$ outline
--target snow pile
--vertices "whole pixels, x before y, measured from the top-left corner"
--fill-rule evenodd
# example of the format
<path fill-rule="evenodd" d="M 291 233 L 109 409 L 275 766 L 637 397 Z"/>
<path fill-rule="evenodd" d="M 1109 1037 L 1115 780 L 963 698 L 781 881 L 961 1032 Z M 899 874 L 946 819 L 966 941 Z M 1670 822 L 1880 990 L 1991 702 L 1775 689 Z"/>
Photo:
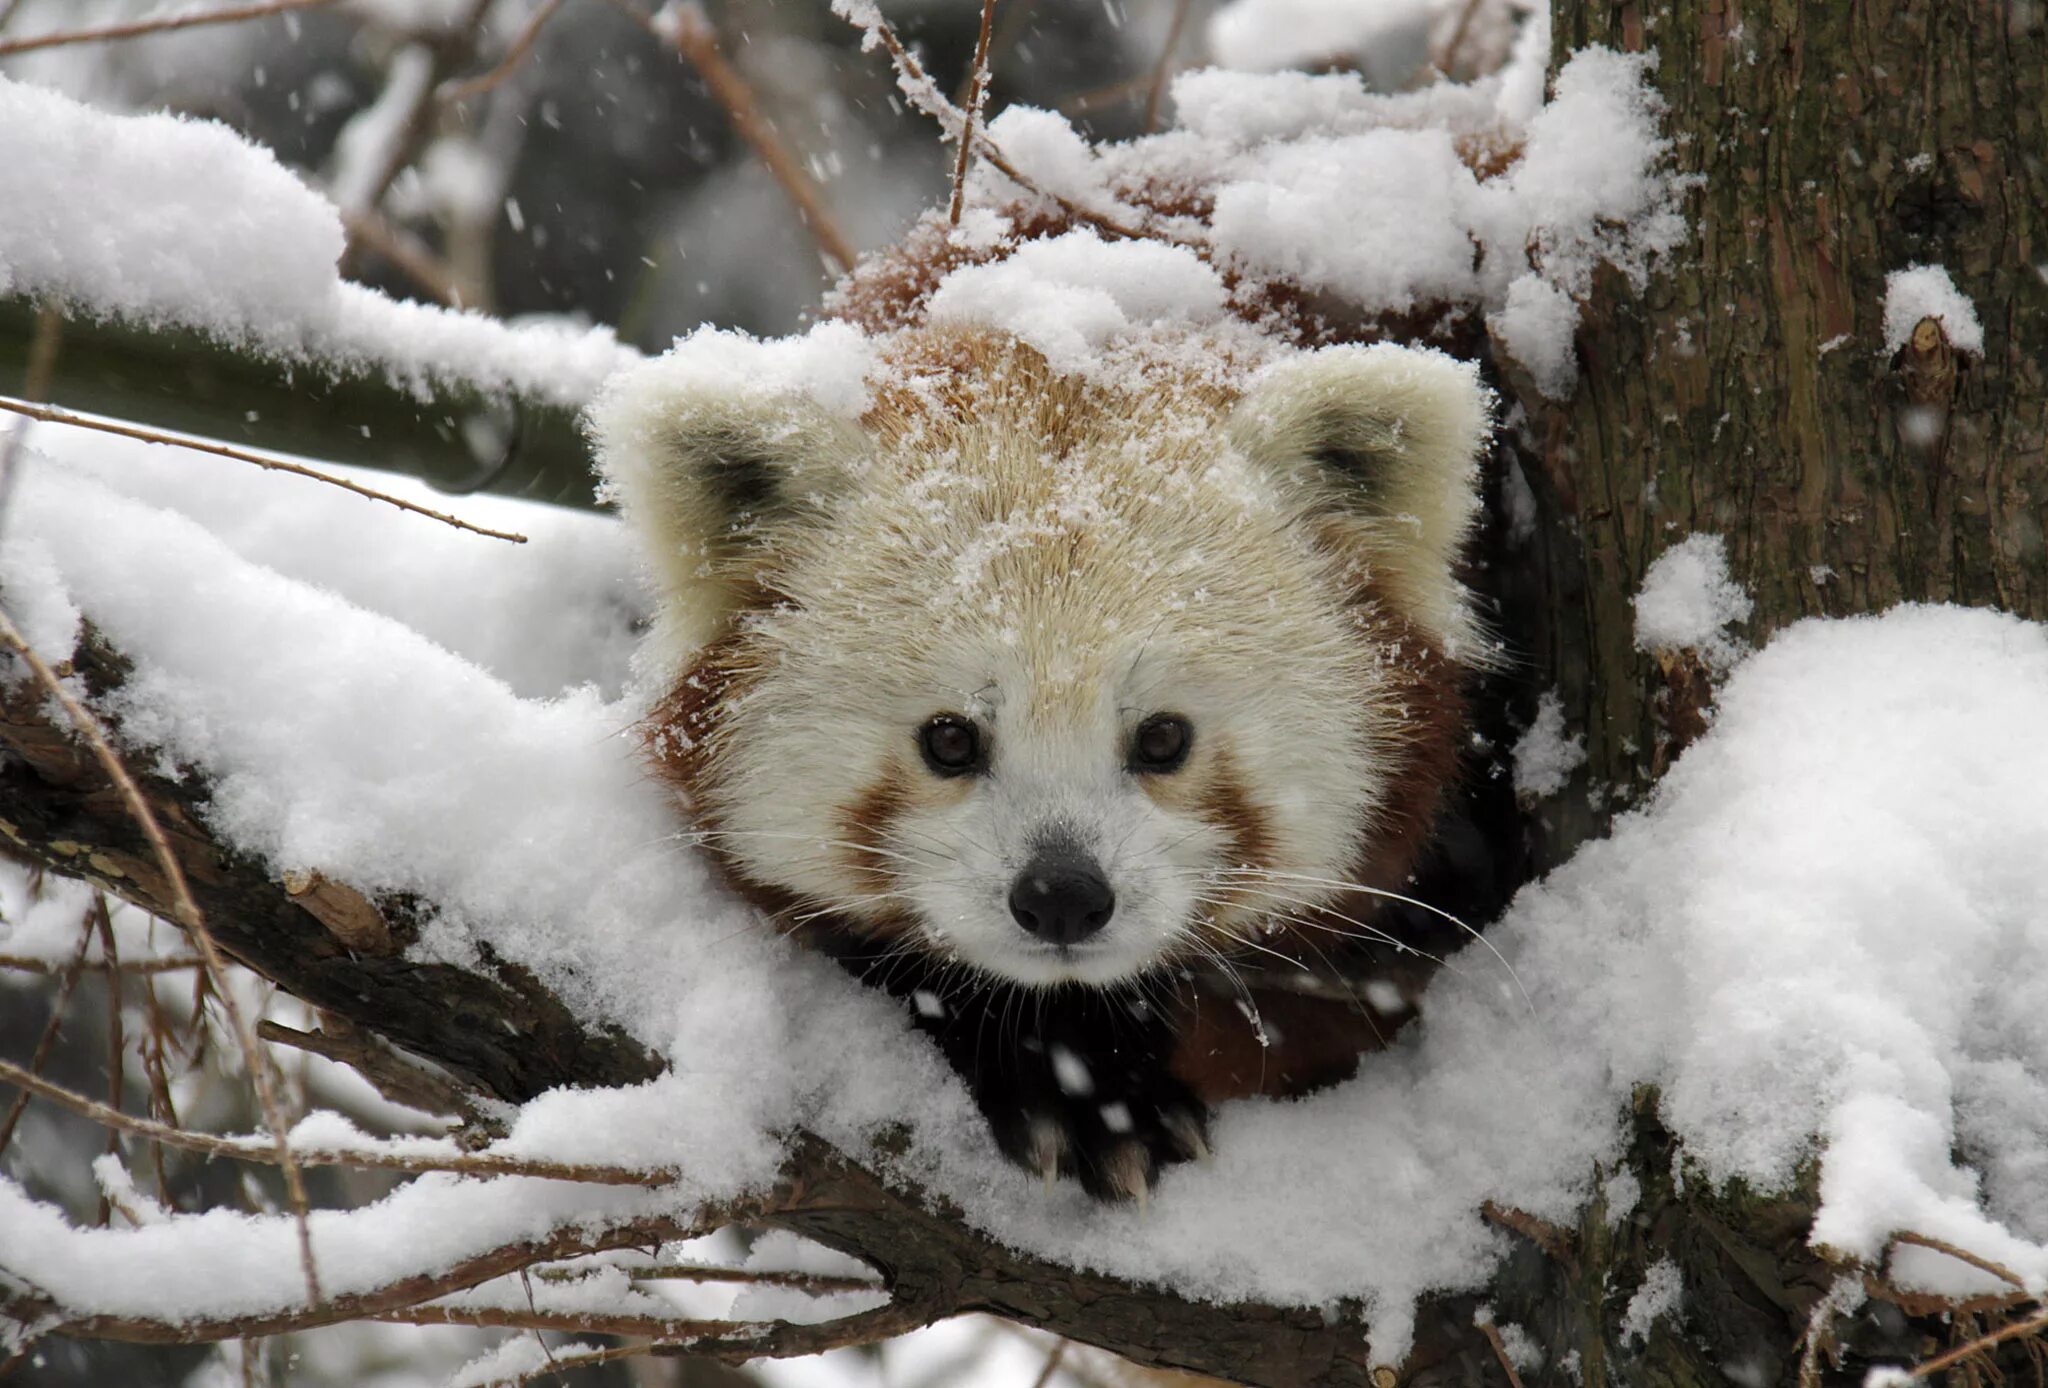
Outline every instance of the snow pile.
<path fill-rule="evenodd" d="M 218 124 L 168 115 L 112 116 L 53 92 L 0 78 L 0 294 L 53 301 L 87 314 L 154 326 L 177 325 L 290 362 L 312 361 L 335 369 L 380 371 L 404 388 L 422 391 L 434 385 L 516 392 L 567 406 L 581 405 L 607 375 L 638 358 L 607 331 L 546 322 L 513 327 L 483 315 L 401 302 L 340 279 L 336 268 L 345 240 L 335 207 L 278 163 L 274 155 Z"/>
<path fill-rule="evenodd" d="M 1097 366 L 1099 353 L 1117 339 L 1138 336 L 1158 327 L 1190 326 L 1216 328 L 1229 318 L 1223 280 L 1188 248 L 1146 241 L 1108 243 L 1091 229 L 1081 229 L 1050 239 L 1025 243 L 1006 259 L 964 267 L 947 276 L 930 300 L 929 317 L 934 324 L 997 324 L 1040 350 L 1055 369 L 1082 373 Z"/>
<path fill-rule="evenodd" d="M 1547 394 L 1567 395 L 1577 372 L 1572 337 L 1597 267 L 1611 265 L 1637 286 L 1687 235 L 1659 123 L 1663 104 L 1648 80 L 1655 60 L 1596 48 L 1579 51 L 1560 70 L 1550 102 L 1539 105 L 1548 22 L 1531 15 L 1508 67 L 1479 83 L 1443 83 L 1403 96 L 1375 95 L 1356 75 L 1191 71 L 1173 83 L 1178 129 L 1094 150 L 1059 115 L 1020 108 L 1005 110 L 988 131 L 1013 166 L 1038 189 L 1207 253 L 1210 265 L 1240 278 L 1241 307 L 1256 307 L 1260 286 L 1272 281 L 1337 298 L 1369 315 L 1476 311 Z M 1179 247 L 1139 238 L 1092 245 L 1082 269 L 1078 249 L 1062 250 L 1054 267 L 971 266 L 953 271 L 937 292 L 949 315 L 1050 335 L 1044 321 L 1074 315 L 1091 341 L 1118 326 L 1103 290 L 1117 279 L 1143 286 L 1146 313 L 1200 322 L 1218 310 L 1214 277 L 1166 268 Z M 1205 215 L 1142 212 L 1119 189 L 1198 188 Z M 1030 200 L 1029 190 L 985 166 L 971 180 L 972 199 L 984 209 Z M 1507 166 L 1482 177 L 1486 150 Z"/>
<path fill-rule="evenodd" d="M 114 492 L 200 523 L 240 558 L 339 595 L 358 607 L 396 618 L 427 639 L 502 680 L 523 697 L 546 698 L 588 684 L 615 698 L 624 686 L 647 606 L 617 522 L 608 515 L 481 495 L 451 499 L 410 478 L 321 463 L 322 470 L 436 509 L 453 508 L 464 520 L 526 534 L 527 546 L 477 542 L 477 537 L 343 492 L 210 455 L 58 426 L 37 426 L 33 440 L 61 456 L 63 468 L 96 479 Z"/>
<path fill-rule="evenodd" d="M 1973 302 L 1957 288 L 1947 270 L 1939 265 L 1920 264 L 1887 273 L 1883 311 L 1884 351 L 1888 356 L 1902 349 L 1921 320 L 1931 318 L 1938 322 L 1949 344 L 1957 350 L 1981 356 L 1984 349 L 1983 330 Z"/>
<path fill-rule="evenodd" d="M 1747 619 L 1754 604 L 1730 573 L 1725 544 L 1720 536 L 1702 532 L 1690 536 L 1658 557 L 1645 573 L 1641 589 L 1635 599 L 1635 648 L 1649 652 L 1694 649 L 1712 667 L 1726 667 L 1742 648 L 1723 628 Z"/>
<path fill-rule="evenodd" d="M 1011 1245 L 1204 1296 L 1367 1306 L 1376 1360 L 1400 1358 L 1422 1293 L 1483 1286 L 1506 1243 L 1476 1212 L 1486 1199 L 1567 1220 L 1587 1194 L 1595 1163 L 1615 1161 L 1631 1086 L 1652 1083 L 1700 1178 L 1780 1185 L 1822 1144 L 1821 1242 L 1872 1259 L 1897 1227 L 1947 1239 L 2047 1283 L 2048 871 L 2037 837 L 2048 816 L 2048 632 L 1993 612 L 1906 608 L 1883 618 L 1799 624 L 1735 669 L 1720 690 L 1720 716 L 1642 809 L 1518 901 L 1489 937 L 1504 959 L 1469 950 L 1433 988 L 1424 1025 L 1348 1084 L 1299 1102 L 1235 1104 L 1216 1114 L 1214 1162 L 1171 1170 L 1147 1218 L 1043 1186 L 999 1161 L 965 1089 L 887 1000 L 773 938 L 675 839 L 677 820 L 641 771 L 628 730 L 641 704 L 586 689 L 535 699 L 416 632 L 402 593 L 379 614 L 278 571 L 339 567 L 335 554 L 261 554 L 213 502 L 168 508 L 75 468 L 35 459 L 14 498 L 0 587 L 55 657 L 83 611 L 136 665 L 110 705 L 129 733 L 208 778 L 214 831 L 280 870 L 313 867 L 368 892 L 409 891 L 439 907 L 419 954 L 468 962 L 482 946 L 533 970 L 591 1023 L 614 1022 L 673 1058 L 673 1073 L 634 1090 L 550 1093 L 524 1109 L 506 1151 L 681 1169 L 687 1183 L 669 1191 L 604 1191 L 528 1183 L 518 1195 L 435 1177 L 357 1215 L 320 1215 L 314 1236 L 330 1291 L 366 1284 L 405 1261 L 443 1261 L 572 1216 L 597 1225 L 758 1188 L 776 1169 L 777 1133 L 803 1126 L 875 1161 L 869 1139 L 900 1122 L 914 1138 L 900 1169 Z M 0 1182 L 1 1264 L 83 1307 L 132 1312 L 244 1309 L 297 1294 L 291 1223 L 222 1212 L 126 1232 L 76 1230 Z M 563 620 L 541 584 L 479 587 L 480 616 L 542 633 Z M 1919 1250 L 1898 1263 L 1907 1277 L 1944 1290 L 1982 1287 L 1985 1275 Z M 574 552 L 472 543 L 480 563 L 510 553 L 549 572 Z M 344 550 L 356 539 L 340 526 L 298 548 Z M 456 583 L 415 599 L 424 611 L 463 601 Z M 224 1269 L 219 1277 L 162 1276 L 170 1262 Z M 50 432 L 36 446 L 72 451 L 71 435 Z"/>

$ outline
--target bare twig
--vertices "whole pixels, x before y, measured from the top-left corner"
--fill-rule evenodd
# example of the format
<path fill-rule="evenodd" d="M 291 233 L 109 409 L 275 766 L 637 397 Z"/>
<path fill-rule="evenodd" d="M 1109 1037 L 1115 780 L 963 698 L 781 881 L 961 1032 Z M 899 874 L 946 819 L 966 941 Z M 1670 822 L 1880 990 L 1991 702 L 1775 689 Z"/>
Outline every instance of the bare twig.
<path fill-rule="evenodd" d="M 1570 1230 L 1520 1210 L 1487 1201 L 1482 1204 L 1481 1213 L 1487 1220 L 1529 1239 L 1555 1261 L 1568 1264 L 1572 1262 L 1575 1240 Z"/>
<path fill-rule="evenodd" d="M 962 128 L 953 175 L 948 224 L 958 226 L 963 209 L 966 178 L 973 151 L 976 126 L 982 115 L 989 83 L 988 53 L 996 0 L 983 0 Z"/>
<path fill-rule="evenodd" d="M 2018 1289 L 2025 1290 L 2025 1283 L 2015 1272 L 1958 1246 L 1936 1238 L 1909 1231 L 1898 1231 L 1893 1234 L 1893 1243 L 1925 1248 L 1955 1259 L 1985 1272 Z"/>
<path fill-rule="evenodd" d="M 1909 1316 L 1955 1316 L 2002 1312 L 2032 1303 L 2038 1299 L 2028 1291 L 1993 1293 L 1960 1299 L 1940 1293 L 1903 1290 L 1874 1275 L 1865 1274 L 1862 1286 L 1867 1296 L 1897 1306 Z"/>
<path fill-rule="evenodd" d="M 106 898 L 104 892 L 95 892 L 90 916 L 96 928 L 106 966 L 108 1044 L 108 1107 L 121 1110 L 125 1076 L 125 1040 L 122 1021 L 123 995 L 119 956 Z M 111 1214 L 111 1204 L 103 1193 L 97 1211 L 99 1225 L 108 1224 Z M 118 1131 L 108 1129 L 105 1154 L 116 1155 L 119 1149 Z"/>
<path fill-rule="evenodd" d="M 592 1165 L 494 1155 L 488 1153 L 414 1156 L 389 1152 L 285 1148 L 294 1166 L 372 1169 L 417 1174 L 440 1172 L 490 1177 L 519 1176 L 612 1186 L 651 1186 L 676 1179 L 676 1172 Z M 122 1112 L 54 1083 L 24 1068 L 0 1059 L 0 1082 L 21 1088 L 101 1124 L 183 1150 L 246 1162 L 281 1164 L 280 1146 L 264 1140 L 227 1138 L 194 1132 Z"/>
<path fill-rule="evenodd" d="M 1482 1319 L 1477 1322 L 1477 1327 L 1489 1343 L 1506 1375 L 1511 1388 L 1524 1388 L 1523 1381 L 1509 1355 L 1507 1348 L 1498 1328 L 1491 1319 Z"/>
<path fill-rule="evenodd" d="M 967 129 L 966 115 L 940 92 L 928 73 L 878 11 L 871 11 L 862 24 L 863 30 L 885 49 L 897 70 L 899 88 L 915 107 L 937 120 L 949 138 L 959 139 Z M 981 157 L 1021 188 L 1060 207 L 1067 215 L 1118 238 L 1175 241 L 1160 231 L 1136 229 L 1041 187 L 1017 168 L 982 130 L 967 135 L 978 146 Z"/>
<path fill-rule="evenodd" d="M 742 1269 L 690 1263 L 661 1263 L 646 1265 L 609 1264 L 584 1268 L 541 1268 L 535 1274 L 546 1282 L 572 1282 L 601 1271 L 621 1271 L 634 1281 L 676 1280 L 777 1286 L 816 1295 L 886 1290 L 885 1284 L 875 1278 Z"/>
<path fill-rule="evenodd" d="M 185 970 L 203 967 L 203 960 L 196 956 L 176 956 L 123 960 L 110 964 L 103 958 L 86 960 L 80 967 L 85 972 L 117 971 L 122 973 L 144 975 Z M 42 958 L 0 954 L 0 970 L 45 975 L 54 975 L 67 971 L 70 966 Z"/>
<path fill-rule="evenodd" d="M 16 15 L 24 0 L 0 0 L 0 30 L 4 30 Z"/>
<path fill-rule="evenodd" d="M 603 1364 L 626 1358 L 646 1356 L 662 1348 L 661 1342 L 644 1340 L 616 1346 L 550 1351 L 546 1364 L 515 1373 L 509 1377 L 488 1380 L 488 1388 L 516 1388 L 559 1373 L 565 1370 Z"/>
<path fill-rule="evenodd" d="M 39 311 L 23 388 L 29 399 L 39 401 L 47 396 L 54 377 L 56 359 L 62 335 L 62 316 L 54 304 L 47 304 Z M 19 475 L 19 455 L 32 423 L 28 418 L 17 418 L 0 440 L 0 530 L 4 530 L 9 503 Z"/>
<path fill-rule="evenodd" d="M 616 1313 L 524 1309 L 498 1306 L 415 1305 L 377 1314 L 373 1319 L 420 1325 L 447 1325 L 627 1335 L 688 1342 L 684 1353 L 725 1360 L 814 1354 L 899 1334 L 929 1322 L 931 1313 L 914 1306 L 895 1302 L 847 1317 L 819 1323 L 729 1321 Z"/>
<path fill-rule="evenodd" d="M 1167 36 L 1151 76 L 1144 113 L 1143 130 L 1149 134 L 1156 130 L 1165 91 L 1172 72 L 1172 65 L 1191 6 L 1191 0 L 1177 0 Z"/>
<path fill-rule="evenodd" d="M 1466 0 L 1446 44 L 1443 57 L 1439 66 L 1441 71 L 1447 75 L 1451 75 L 1469 34 L 1470 28 L 1483 0 Z"/>
<path fill-rule="evenodd" d="M 335 486 L 370 500 L 381 501 L 465 531 L 517 543 L 526 543 L 526 535 L 479 526 L 406 500 L 303 465 L 200 438 L 75 414 L 63 409 L 0 396 L 0 410 L 38 420 L 108 433 L 155 444 L 162 444 L 246 462 L 265 469 L 284 472 Z"/>
<path fill-rule="evenodd" d="M 454 1116 L 475 1127 L 488 1122 L 476 1099 L 448 1078 L 412 1062 L 375 1035 L 360 1030 L 335 1013 L 322 1014 L 323 1031 L 304 1032 L 267 1020 L 259 1024 L 259 1034 L 264 1040 L 293 1047 L 352 1068 L 391 1102 L 427 1113 Z"/>
<path fill-rule="evenodd" d="M 1040 1372 L 1033 1383 L 1032 1388 L 1047 1388 L 1060 1366 L 1067 1352 L 1070 1342 L 1064 1339 L 1059 1339 L 1048 1355 Z"/>
<path fill-rule="evenodd" d="M 353 248 L 373 251 L 398 269 L 419 288 L 442 305 L 460 308 L 463 302 L 453 271 L 414 235 L 395 225 L 374 209 L 340 210 L 341 221 Z"/>
<path fill-rule="evenodd" d="M 437 92 L 437 100 L 446 103 L 460 102 L 488 92 L 512 75 L 530 54 L 544 28 L 563 4 L 565 0 L 543 0 L 510 44 L 503 59 L 489 71 L 469 79 L 443 83 Z"/>
<path fill-rule="evenodd" d="M 398 175 L 410 165 L 434 126 L 439 86 L 456 65 L 466 62 L 476 34 L 493 0 L 472 0 L 469 6 L 455 21 L 449 32 L 456 37 L 430 46 L 417 87 L 408 93 L 399 85 L 401 69 L 393 65 L 378 106 L 388 98 L 404 101 L 403 108 L 389 124 L 391 135 L 366 178 L 349 178 L 347 187 L 336 190 L 336 200 L 345 213 L 376 212 Z M 348 270 L 353 257 L 344 256 L 343 268 Z"/>
<path fill-rule="evenodd" d="M 534 1341 L 540 1348 L 544 1361 L 553 1370 L 559 1373 L 559 1367 L 540 1329 L 535 1329 L 531 1332 Z M 521 1268 L 518 1275 L 530 1311 L 536 1309 L 529 1269 Z"/>
<path fill-rule="evenodd" d="M 678 53 L 698 72 L 727 113 L 734 126 L 792 202 L 822 251 L 843 271 L 851 269 L 857 254 L 828 211 L 821 191 L 761 111 L 750 84 L 724 56 L 710 21 L 696 4 L 685 4 L 668 11 L 669 35 Z M 659 37 L 663 28 L 629 6 L 625 7 Z"/>
<path fill-rule="evenodd" d="M 1950 1351 L 1912 1366 L 1906 1373 L 1910 1379 L 1924 1379 L 2008 1340 L 2048 1331 L 2048 1309 L 2031 1316 L 2011 1323 L 1973 1339 Z"/>
<path fill-rule="evenodd" d="M 251 1312 L 229 1317 L 165 1319 L 74 1311 L 33 1292 L 14 1292 L 0 1285 L 0 1317 L 34 1324 L 57 1320 L 52 1331 L 78 1338 L 107 1338 L 139 1343 L 193 1344 L 287 1333 L 366 1318 L 418 1305 L 538 1263 L 696 1237 L 727 1222 L 745 1221 L 764 1212 L 759 1204 L 743 1204 L 705 1213 L 698 1217 L 648 1216 L 598 1228 L 578 1225 L 557 1229 L 546 1235 L 478 1252 L 434 1273 L 411 1276 L 362 1292 L 336 1294 L 319 1305 L 267 1312 Z"/>
<path fill-rule="evenodd" d="M 128 810 L 150 844 L 174 901 L 176 920 L 194 940 L 205 963 L 204 976 L 217 996 L 236 1036 L 272 1136 L 296 1220 L 302 1265 L 310 1301 L 318 1304 L 321 1294 L 311 1243 L 307 1201 L 301 1172 L 288 1144 L 281 1110 L 264 1056 L 249 1023 L 226 986 L 226 966 L 158 819 L 113 747 L 98 719 L 75 698 L 27 641 L 6 611 L 0 608 L 0 638 L 26 662 L 39 683 L 57 700 L 121 795 Z"/>
<path fill-rule="evenodd" d="M 58 990 L 51 1007 L 51 1012 L 31 1057 L 28 1073 L 38 1078 L 60 1031 L 64 1013 L 93 937 L 92 923 L 89 915 L 81 924 L 80 939 L 74 957 L 62 973 Z M 24 1091 L 9 1108 L 4 1120 L 0 1120 L 0 1154 L 5 1152 L 27 1103 L 28 1093 Z"/>
<path fill-rule="evenodd" d="M 0 40 L 0 57 L 63 45 L 126 39 L 202 25 L 237 22 L 334 4 L 337 0 L 265 0 L 260 3 L 191 12 L 92 28 L 33 35 L 12 40 Z"/>
<path fill-rule="evenodd" d="M 149 1112 L 152 1117 L 176 1127 L 180 1122 L 170 1083 L 165 1053 L 176 1044 L 154 983 L 142 989 L 145 1018 L 145 1033 L 138 1049 L 149 1091 Z M 168 1179 L 164 1144 L 151 1140 L 149 1147 L 157 1188 L 157 1199 L 167 1208 L 176 1209 L 176 1204 Z"/>

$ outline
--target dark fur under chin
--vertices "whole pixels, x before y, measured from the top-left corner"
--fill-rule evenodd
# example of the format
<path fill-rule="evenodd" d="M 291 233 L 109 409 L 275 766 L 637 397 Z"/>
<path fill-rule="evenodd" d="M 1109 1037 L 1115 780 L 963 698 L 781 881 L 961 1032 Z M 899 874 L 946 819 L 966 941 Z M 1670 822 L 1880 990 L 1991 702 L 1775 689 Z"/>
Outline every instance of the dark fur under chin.
<path fill-rule="evenodd" d="M 1393 942 L 1279 937 L 1270 945 L 1299 949 L 1303 967 L 1290 971 L 1266 954 L 1233 961 L 1229 975 L 1212 964 L 1164 967 L 1123 984 L 1042 987 L 993 979 L 911 946 L 901 934 L 882 939 L 822 917 L 806 928 L 805 937 L 861 980 L 902 1000 L 915 1025 L 934 1040 L 967 1084 L 1006 1157 L 1048 1178 L 1073 1177 L 1098 1199 L 1144 1199 L 1165 1166 L 1207 1154 L 1207 1113 L 1212 1104 L 1251 1095 L 1298 1095 L 1348 1078 L 1364 1054 L 1384 1048 L 1417 1013 L 1416 1001 L 1438 961 L 1470 940 L 1464 930 L 1423 908 L 1360 898 L 1354 912 Z M 1477 925 L 1493 919 L 1519 879 L 1520 837 L 1511 806 L 1490 788 L 1453 796 L 1406 893 Z"/>
<path fill-rule="evenodd" d="M 935 1040 L 969 1088 L 1007 1158 L 1046 1177 L 1074 1177 L 1090 1194 L 1103 1199 L 1143 1198 L 1164 1166 L 1206 1152 L 1206 1105 L 1173 1071 L 1171 1059 L 1179 1028 L 1152 980 L 1102 987 L 1075 984 L 1047 987 L 1010 983 L 966 972 L 944 961 L 856 935 L 842 927 L 819 931 L 813 940 L 862 981 L 904 1000 L 917 1026 Z"/>

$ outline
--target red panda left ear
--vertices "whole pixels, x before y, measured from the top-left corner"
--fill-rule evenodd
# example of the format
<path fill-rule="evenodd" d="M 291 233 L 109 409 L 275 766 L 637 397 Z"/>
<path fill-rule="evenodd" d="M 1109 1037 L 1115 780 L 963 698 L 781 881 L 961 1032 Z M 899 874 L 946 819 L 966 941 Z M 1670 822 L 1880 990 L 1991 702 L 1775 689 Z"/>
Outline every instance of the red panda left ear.
<path fill-rule="evenodd" d="M 689 358 L 672 354 L 624 372 L 610 382 L 589 411 L 587 424 L 608 499 L 618 504 L 649 562 L 660 593 L 650 648 L 672 674 L 695 650 L 724 633 L 777 560 L 778 540 L 790 524 L 831 505 L 848 490 L 872 453 L 871 439 L 855 420 L 829 410 L 786 378 L 750 378 L 728 370 L 706 371 Z"/>
<path fill-rule="evenodd" d="M 1467 595 L 1455 576 L 1455 567 L 1478 512 L 1479 457 L 1492 432 L 1493 394 L 1480 380 L 1475 366 L 1432 349 L 1377 344 L 1320 349 L 1285 361 L 1262 374 L 1238 403 L 1229 422 L 1231 442 L 1249 461 L 1278 473 L 1312 511 L 1325 517 L 1343 543 L 1376 572 L 1405 616 L 1443 643 L 1471 637 Z"/>

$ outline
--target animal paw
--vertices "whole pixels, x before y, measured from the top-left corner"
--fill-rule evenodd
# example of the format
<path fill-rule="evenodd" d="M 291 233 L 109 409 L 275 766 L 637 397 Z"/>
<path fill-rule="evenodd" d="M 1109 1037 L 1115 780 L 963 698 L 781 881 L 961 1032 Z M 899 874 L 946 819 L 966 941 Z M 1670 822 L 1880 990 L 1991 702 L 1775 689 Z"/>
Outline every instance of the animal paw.
<path fill-rule="evenodd" d="M 976 1093 L 1005 1155 L 1050 1182 L 1062 1177 L 1077 1179 L 1097 1199 L 1145 1203 L 1164 1166 L 1208 1156 L 1206 1112 L 1198 1099 L 1151 1056 L 1082 1052 L 1060 1041 L 1030 1038 L 1019 1049 L 1018 1064 L 1005 1070 L 994 1084 L 986 1074 Z"/>

